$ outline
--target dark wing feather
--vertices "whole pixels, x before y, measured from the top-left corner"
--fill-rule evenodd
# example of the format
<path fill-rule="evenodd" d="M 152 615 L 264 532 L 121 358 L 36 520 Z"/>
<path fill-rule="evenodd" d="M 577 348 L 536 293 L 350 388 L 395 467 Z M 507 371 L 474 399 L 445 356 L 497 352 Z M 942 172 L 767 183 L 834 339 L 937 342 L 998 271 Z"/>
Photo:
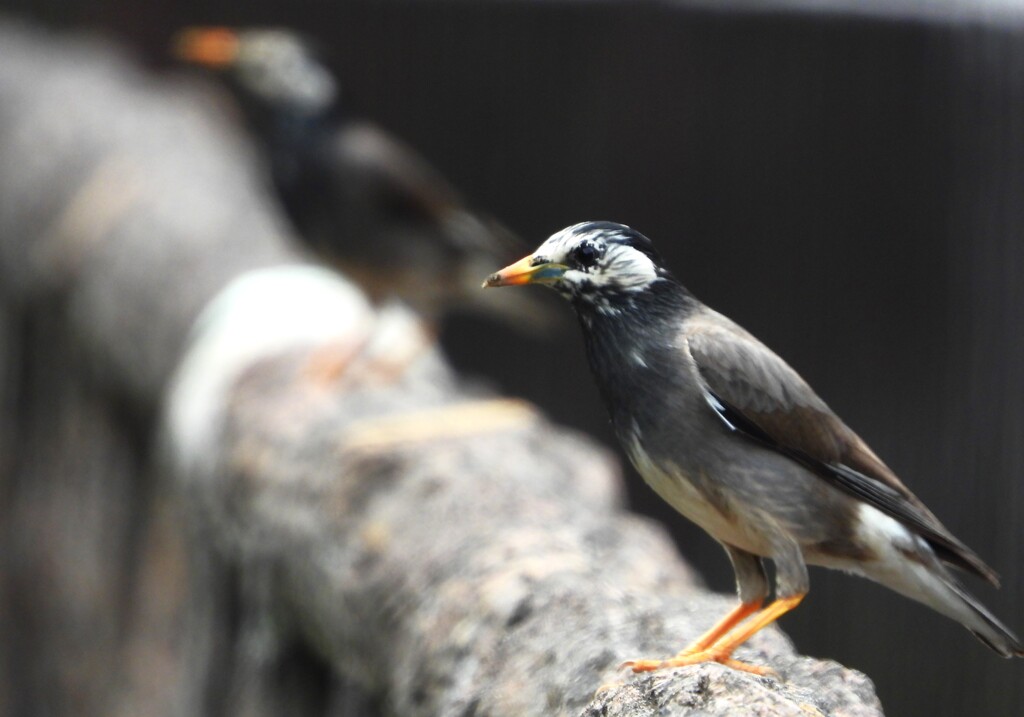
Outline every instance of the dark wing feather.
<path fill-rule="evenodd" d="M 841 421 L 790 366 L 755 338 L 724 316 L 707 310 L 688 319 L 684 337 L 706 390 L 709 405 L 731 429 L 802 464 L 838 488 L 891 516 L 926 539 L 943 561 L 974 573 L 995 585 L 999 577 L 975 553 L 953 536 L 923 504 L 870 449 L 865 442 Z"/>
<path fill-rule="evenodd" d="M 351 122 L 336 136 L 334 149 L 337 163 L 346 170 L 348 182 L 361 182 L 365 200 L 380 204 L 387 209 L 404 213 L 419 220 L 440 223 L 446 214 L 462 207 L 462 201 L 457 191 L 431 166 L 417 153 L 393 136 L 371 124 Z"/>
<path fill-rule="evenodd" d="M 511 295 L 479 291 L 481 278 L 529 251 L 516 234 L 494 218 L 469 206 L 452 184 L 419 153 L 386 131 L 370 123 L 348 122 L 333 136 L 328 164 L 341 199 L 330 204 L 331 217 L 345 216 L 341 224 L 357 237 L 340 248 L 343 269 L 353 274 L 368 265 L 374 270 L 373 283 L 384 286 L 418 306 L 440 304 L 446 308 L 461 307 L 483 310 L 509 322 L 522 331 L 543 332 L 552 328 L 552 314 L 540 299 L 526 292 Z M 338 241 L 338 220 L 328 226 L 328 240 Z"/>
<path fill-rule="evenodd" d="M 421 229 L 434 237 L 435 250 L 453 257 L 479 258 L 484 265 L 520 257 L 527 249 L 516 234 L 495 219 L 470 207 L 455 187 L 420 154 L 397 138 L 373 124 L 350 122 L 335 136 L 331 150 L 336 170 L 341 173 L 340 182 L 357 200 L 374 208 L 380 215 Z"/>

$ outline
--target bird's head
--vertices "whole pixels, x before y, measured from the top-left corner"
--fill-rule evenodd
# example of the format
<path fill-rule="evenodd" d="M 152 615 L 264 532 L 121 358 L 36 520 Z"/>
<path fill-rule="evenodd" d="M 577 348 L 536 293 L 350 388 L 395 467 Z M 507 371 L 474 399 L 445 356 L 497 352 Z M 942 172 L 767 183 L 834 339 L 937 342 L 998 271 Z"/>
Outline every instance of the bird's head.
<path fill-rule="evenodd" d="M 183 61 L 224 73 L 238 92 L 248 100 L 269 107 L 283 107 L 308 115 L 327 111 L 337 99 L 338 88 L 334 79 L 306 40 L 296 33 L 285 29 L 264 28 L 238 29 L 223 27 L 192 27 L 179 32 L 174 41 L 174 54 Z"/>
<path fill-rule="evenodd" d="M 552 235 L 532 254 L 488 277 L 484 283 L 484 288 L 530 284 L 546 284 L 575 303 L 589 304 L 599 310 L 614 310 L 621 303 L 661 282 L 672 281 L 670 273 L 662 267 L 661 259 L 646 236 L 627 226 L 611 222 L 591 221 L 570 226 Z"/>

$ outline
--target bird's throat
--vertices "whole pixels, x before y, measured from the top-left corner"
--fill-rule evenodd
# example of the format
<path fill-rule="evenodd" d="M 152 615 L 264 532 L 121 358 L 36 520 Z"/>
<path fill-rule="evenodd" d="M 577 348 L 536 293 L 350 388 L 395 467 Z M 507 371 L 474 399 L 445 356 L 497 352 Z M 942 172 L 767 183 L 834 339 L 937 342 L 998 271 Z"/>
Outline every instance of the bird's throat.
<path fill-rule="evenodd" d="M 674 372 L 679 370 L 678 352 L 675 343 L 681 323 L 699 304 L 681 285 L 666 282 L 658 291 L 646 290 L 613 303 L 614 311 L 602 310 L 598 305 L 577 303 L 576 308 L 584 335 L 586 352 L 590 366 L 616 430 L 620 435 L 638 421 L 655 405 L 660 404 L 668 381 L 674 382 Z"/>

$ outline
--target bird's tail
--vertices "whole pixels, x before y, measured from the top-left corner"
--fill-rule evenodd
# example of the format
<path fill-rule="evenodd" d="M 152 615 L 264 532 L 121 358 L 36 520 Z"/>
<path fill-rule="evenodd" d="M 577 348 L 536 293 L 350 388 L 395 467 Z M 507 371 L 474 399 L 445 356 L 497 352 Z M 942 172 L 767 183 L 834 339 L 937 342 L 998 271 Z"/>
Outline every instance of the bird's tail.
<path fill-rule="evenodd" d="M 920 539 L 913 540 L 908 529 L 900 527 L 890 535 L 895 539 L 889 544 L 896 547 L 880 561 L 862 566 L 865 575 L 910 598 L 929 606 L 938 612 L 960 623 L 981 641 L 1003 657 L 1024 657 L 1024 643 L 963 587 L 927 544 Z"/>
<path fill-rule="evenodd" d="M 972 632 L 978 639 L 1003 657 L 1024 657 L 1024 643 L 983 606 L 980 602 L 969 593 L 951 576 L 946 575 L 945 585 L 959 601 L 973 619 L 967 620 L 959 618 L 966 628 Z"/>

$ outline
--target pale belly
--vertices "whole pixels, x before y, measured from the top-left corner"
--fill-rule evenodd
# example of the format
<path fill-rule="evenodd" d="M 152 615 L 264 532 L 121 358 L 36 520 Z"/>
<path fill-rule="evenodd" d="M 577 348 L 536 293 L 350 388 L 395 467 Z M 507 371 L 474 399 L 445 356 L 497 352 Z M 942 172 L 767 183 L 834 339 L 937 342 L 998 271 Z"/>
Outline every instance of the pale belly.
<path fill-rule="evenodd" d="M 724 507 L 715 503 L 687 476 L 678 470 L 666 471 L 653 462 L 637 440 L 632 440 L 626 448 L 632 462 L 643 478 L 659 496 L 685 517 L 700 527 L 717 540 L 758 555 L 770 555 L 770 543 L 752 527 L 758 523 L 736 513 L 737 506 Z"/>

